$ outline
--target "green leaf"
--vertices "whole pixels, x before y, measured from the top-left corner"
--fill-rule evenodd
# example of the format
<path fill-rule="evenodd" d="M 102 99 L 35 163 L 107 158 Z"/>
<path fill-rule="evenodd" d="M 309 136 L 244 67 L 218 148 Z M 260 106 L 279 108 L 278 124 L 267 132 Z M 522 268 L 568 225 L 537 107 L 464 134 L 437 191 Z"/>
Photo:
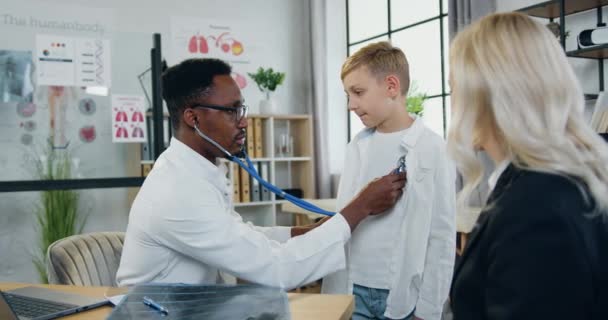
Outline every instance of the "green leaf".
<path fill-rule="evenodd" d="M 40 278 L 43 283 L 47 283 L 46 262 L 46 258 L 47 249 L 53 242 L 81 232 L 87 219 L 88 215 L 81 217 L 79 214 L 79 195 L 76 191 L 70 190 L 52 190 L 40 192 L 40 203 L 36 207 L 36 223 L 39 233 L 38 252 L 33 255 L 33 261 Z M 49 146 L 45 151 L 45 160 L 41 160 L 38 156 L 34 155 L 34 165 L 39 179 L 43 180 L 64 179 L 69 179 L 72 177 L 71 170 L 71 158 L 69 152 L 65 150 L 55 150 Z"/>
<path fill-rule="evenodd" d="M 416 84 L 413 80 L 406 100 L 406 107 L 408 112 L 414 114 L 418 116 L 423 116 L 424 110 L 424 104 L 428 97 L 425 93 L 418 92 L 418 89 Z"/>
<path fill-rule="evenodd" d="M 259 67 L 255 73 L 247 73 L 254 81 L 257 85 L 261 92 L 265 93 L 268 91 L 272 92 L 276 90 L 278 86 L 284 82 L 285 77 L 285 73 L 281 72 L 276 72 L 271 68 L 266 69 Z"/>

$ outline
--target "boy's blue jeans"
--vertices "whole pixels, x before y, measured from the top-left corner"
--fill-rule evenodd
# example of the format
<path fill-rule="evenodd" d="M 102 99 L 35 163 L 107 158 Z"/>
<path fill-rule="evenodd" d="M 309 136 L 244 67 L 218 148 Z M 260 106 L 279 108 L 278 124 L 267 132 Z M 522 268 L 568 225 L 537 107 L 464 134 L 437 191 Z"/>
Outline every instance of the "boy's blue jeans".
<path fill-rule="evenodd" d="M 365 320 L 370 319 L 389 320 L 384 315 L 386 308 L 386 302 L 389 292 L 387 289 L 378 289 L 366 287 L 354 284 L 353 290 L 353 294 L 355 297 L 355 309 L 351 320 Z M 414 311 L 409 315 L 402 319 L 407 320 L 413 319 Z"/>

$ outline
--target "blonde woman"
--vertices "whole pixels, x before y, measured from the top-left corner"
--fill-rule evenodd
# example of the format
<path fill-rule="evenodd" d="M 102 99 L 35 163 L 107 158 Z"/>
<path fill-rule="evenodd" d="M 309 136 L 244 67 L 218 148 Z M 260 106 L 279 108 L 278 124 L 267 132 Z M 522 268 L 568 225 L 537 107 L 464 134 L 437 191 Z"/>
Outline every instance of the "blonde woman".
<path fill-rule="evenodd" d="M 455 272 L 451 296 L 451 303 L 455 320 L 494 319 L 608 319 L 605 311 L 600 311 L 600 303 L 607 304 L 608 236 L 606 220 L 608 204 L 608 146 L 584 121 L 583 113 L 584 99 L 576 77 L 557 41 L 545 27 L 522 14 L 507 13 L 487 16 L 460 33 L 453 42 L 451 52 L 452 121 L 448 139 L 448 148 L 463 175 L 465 184 L 458 200 L 459 207 L 465 206 L 472 191 L 480 182 L 482 171 L 474 152 L 485 149 L 497 166 L 489 179 L 491 194 Z"/>

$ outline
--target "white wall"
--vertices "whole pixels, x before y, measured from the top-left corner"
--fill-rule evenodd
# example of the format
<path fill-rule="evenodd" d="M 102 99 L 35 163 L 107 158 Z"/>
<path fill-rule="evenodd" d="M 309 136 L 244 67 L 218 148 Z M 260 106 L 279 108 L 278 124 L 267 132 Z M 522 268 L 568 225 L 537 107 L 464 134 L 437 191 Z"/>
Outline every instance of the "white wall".
<path fill-rule="evenodd" d="M 143 0 L 110 0 L 99 2 L 84 0 L 62 0 L 46 1 L 24 0 L 4 0 L 0 9 L 0 50 L 33 50 L 35 33 L 62 34 L 85 37 L 101 37 L 112 39 L 113 91 L 119 93 L 142 94 L 135 76 L 149 66 L 149 49 L 152 44 L 152 33 L 161 33 L 163 40 L 163 54 L 169 55 L 170 16 L 186 16 L 215 19 L 240 20 L 255 30 L 259 30 L 257 41 L 264 46 L 267 54 L 260 59 L 259 66 L 269 66 L 287 73 L 285 84 L 276 91 L 276 101 L 286 113 L 306 113 L 311 104 L 310 81 L 310 40 L 308 26 L 309 13 L 307 1 L 261 0 L 181 0 L 177 1 Z M 38 192 L 0 193 L 0 281 L 12 281 L 35 282 L 38 278 L 30 259 L 37 240 L 34 213 L 38 198 Z M 90 214 L 84 231 L 125 230 L 129 207 L 125 189 L 102 189 L 81 191 L 81 206 Z M 88 167 L 84 177 L 124 176 L 127 146 L 118 146 L 108 142 L 108 136 L 98 138 L 99 144 L 94 148 L 84 146 L 80 156 Z M 7 13 L 11 16 L 52 20 L 75 21 L 82 23 L 98 23 L 106 27 L 104 34 L 42 30 L 25 26 L 18 26 L 8 23 Z M 26 179 L 30 173 L 23 168 L 18 157 L 11 158 L 5 154 L 0 157 L 0 179 L 5 180 L 10 176 Z M 98 105 L 98 127 L 109 126 L 109 105 Z M 255 113 L 262 95 L 255 91 L 245 97 Z M 17 126 L 4 126 L 0 122 L 0 131 L 3 136 L 14 134 Z M 3 147 L 11 142 L 15 152 L 23 152 L 23 147 L 13 141 L 0 139 L 0 143 Z M 13 115 L 15 107 L 7 108 L 0 107 L 0 118 Z M 46 119 L 40 118 L 41 126 L 48 121 L 48 110 Z M 102 129 L 98 134 L 107 135 Z M 45 115 L 41 109 L 38 115 Z M 346 135 L 344 128 L 340 134 Z M 339 23 L 341 29 L 345 23 Z"/>
<path fill-rule="evenodd" d="M 329 117 L 328 122 L 329 134 L 328 138 L 329 142 L 329 169 L 332 174 L 336 174 L 342 171 L 345 149 L 347 142 L 347 103 L 340 76 L 341 65 L 346 57 L 346 13 L 344 1 L 337 1 L 327 0 L 326 5 L 327 11 L 326 15 L 327 37 L 327 72 Z"/>

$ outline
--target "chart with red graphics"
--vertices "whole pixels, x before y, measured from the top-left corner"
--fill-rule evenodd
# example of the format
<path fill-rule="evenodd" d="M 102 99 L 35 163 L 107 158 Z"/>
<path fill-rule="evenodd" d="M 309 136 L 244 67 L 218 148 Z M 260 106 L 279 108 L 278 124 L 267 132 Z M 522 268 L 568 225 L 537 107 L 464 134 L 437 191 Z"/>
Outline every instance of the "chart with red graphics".
<path fill-rule="evenodd" d="M 112 94 L 112 141 L 116 143 L 145 142 L 147 138 L 146 135 L 145 98 L 143 96 L 135 95 L 128 95 Z"/>
<path fill-rule="evenodd" d="M 254 72 L 258 68 L 252 62 L 258 61 L 259 52 L 258 47 L 254 45 L 253 37 L 248 34 L 250 28 L 243 21 L 225 21 L 187 17 L 171 17 L 171 41 L 173 65 L 189 58 L 217 58 L 226 61 L 233 66 L 233 77 L 241 90 L 252 86 L 246 72 Z"/>

